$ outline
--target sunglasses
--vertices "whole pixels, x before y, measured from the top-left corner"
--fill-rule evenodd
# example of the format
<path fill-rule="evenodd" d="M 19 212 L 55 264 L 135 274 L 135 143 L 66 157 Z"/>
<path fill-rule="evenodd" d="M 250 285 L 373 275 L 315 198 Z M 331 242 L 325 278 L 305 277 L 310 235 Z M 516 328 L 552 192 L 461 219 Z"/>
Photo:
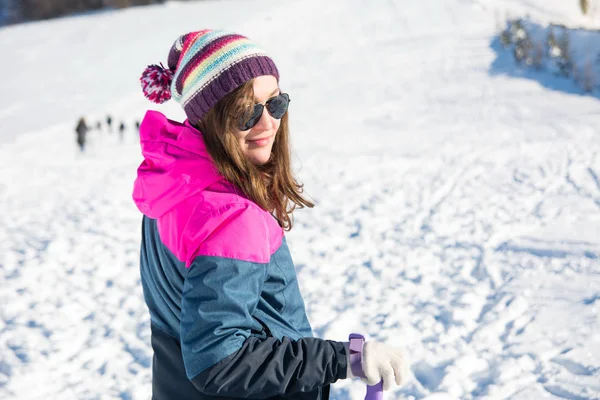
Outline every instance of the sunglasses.
<path fill-rule="evenodd" d="M 238 122 L 238 127 L 242 132 L 250 129 L 256 125 L 262 116 L 265 107 L 271 116 L 276 119 L 281 119 L 285 114 L 287 112 L 290 101 L 289 95 L 286 93 L 281 93 L 278 95 L 273 97 L 266 101 L 264 105 L 260 103 L 255 104 L 252 109 L 241 117 Z"/>

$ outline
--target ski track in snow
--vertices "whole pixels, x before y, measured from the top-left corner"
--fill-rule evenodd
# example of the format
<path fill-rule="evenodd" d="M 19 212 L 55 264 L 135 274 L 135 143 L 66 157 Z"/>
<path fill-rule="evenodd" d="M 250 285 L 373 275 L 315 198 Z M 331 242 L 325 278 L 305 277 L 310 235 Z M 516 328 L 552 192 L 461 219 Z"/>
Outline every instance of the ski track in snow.
<path fill-rule="evenodd" d="M 487 69 L 494 56 L 489 48 L 495 16 L 472 2 L 455 0 L 441 8 L 437 0 L 371 2 L 364 0 L 285 2 L 260 24 L 240 25 L 239 30 L 271 47 L 285 76 L 281 82 L 292 95 L 292 131 L 298 174 L 318 207 L 296 213 L 295 228 L 288 236 L 315 335 L 340 341 L 356 329 L 375 339 L 406 347 L 412 363 L 412 376 L 404 387 L 385 394 L 386 399 L 510 398 L 515 399 L 600 399 L 600 148 L 597 130 L 597 100 L 551 92 L 528 81 L 489 76 Z M 114 133 L 92 131 L 88 154 L 77 154 L 70 122 L 27 135 L 0 149 L 4 164 L 0 178 L 0 280 L 0 397 L 8 399 L 146 399 L 150 397 L 151 361 L 148 315 L 143 302 L 138 272 L 140 216 L 130 197 L 135 171 L 141 159 L 135 135 L 129 130 L 123 144 Z M 148 104 L 138 96 L 115 103 L 115 119 L 141 117 Z M 359 382 L 341 381 L 335 384 L 332 399 L 363 399 L 365 387 Z M 283 29 L 295 35 L 275 35 Z"/>

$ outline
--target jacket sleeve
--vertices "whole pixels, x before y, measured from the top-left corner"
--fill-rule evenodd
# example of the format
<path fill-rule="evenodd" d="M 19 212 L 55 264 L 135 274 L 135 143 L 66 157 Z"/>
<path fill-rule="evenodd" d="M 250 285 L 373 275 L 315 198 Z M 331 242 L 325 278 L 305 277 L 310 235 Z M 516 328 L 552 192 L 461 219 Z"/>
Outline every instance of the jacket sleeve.
<path fill-rule="evenodd" d="M 182 354 L 187 375 L 196 388 L 204 393 L 219 396 L 255 399 L 311 391 L 346 377 L 346 357 L 343 343 L 313 338 L 304 338 L 294 341 L 285 337 L 280 340 L 272 337 L 260 339 L 251 334 L 262 330 L 262 325 L 253 316 L 259 301 L 265 279 L 267 264 L 229 257 L 197 255 L 189 269 L 183 286 L 180 334 Z M 219 225 L 220 229 L 210 238 L 217 243 L 225 243 L 227 237 L 243 240 L 246 235 L 263 235 L 265 227 L 254 220 L 253 211 L 246 209 L 232 214 Z M 258 231 L 243 233 L 251 226 Z M 248 250 L 241 244 L 239 248 L 245 254 Z"/>
<path fill-rule="evenodd" d="M 315 338 L 304 338 L 294 341 L 286 337 L 281 340 L 272 337 L 262 340 L 251 336 L 243 343 L 242 348 L 222 361 L 202 372 L 191 380 L 195 387 L 203 393 L 218 396 L 253 399 L 263 399 L 278 395 L 286 397 L 301 392 L 309 392 L 346 378 L 347 361 L 343 343 Z"/>

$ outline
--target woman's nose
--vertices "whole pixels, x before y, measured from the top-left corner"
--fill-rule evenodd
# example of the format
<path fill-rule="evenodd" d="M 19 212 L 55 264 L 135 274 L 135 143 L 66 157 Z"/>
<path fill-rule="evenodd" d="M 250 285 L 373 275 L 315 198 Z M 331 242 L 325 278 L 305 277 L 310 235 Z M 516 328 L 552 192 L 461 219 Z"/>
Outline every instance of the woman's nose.
<path fill-rule="evenodd" d="M 259 129 L 260 130 L 265 131 L 273 129 L 275 121 L 266 108 L 264 108 L 261 117 L 258 122 L 255 126 L 255 129 Z"/>

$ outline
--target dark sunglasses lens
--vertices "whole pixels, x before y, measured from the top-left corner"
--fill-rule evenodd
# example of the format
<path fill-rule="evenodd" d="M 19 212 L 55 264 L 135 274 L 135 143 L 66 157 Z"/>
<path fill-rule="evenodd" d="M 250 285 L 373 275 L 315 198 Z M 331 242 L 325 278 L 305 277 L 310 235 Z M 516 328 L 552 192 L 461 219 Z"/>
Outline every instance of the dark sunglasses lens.
<path fill-rule="evenodd" d="M 269 112 L 273 118 L 280 119 L 283 117 L 287 110 L 289 105 L 289 95 L 283 93 L 269 100 L 266 106 Z"/>
<path fill-rule="evenodd" d="M 238 126 L 241 131 L 245 131 L 250 129 L 256 125 L 260 119 L 262 115 L 263 109 L 263 104 L 256 104 L 250 113 L 246 113 L 241 117 L 239 122 L 239 126 Z"/>
<path fill-rule="evenodd" d="M 289 97 L 285 92 L 272 98 L 266 103 L 266 107 L 273 118 L 280 119 L 284 116 L 287 111 L 290 101 Z M 250 129 L 256 125 L 260 119 L 262 115 L 264 107 L 262 104 L 255 104 L 254 107 L 250 113 L 245 113 L 240 119 L 238 127 L 242 132 Z"/>

